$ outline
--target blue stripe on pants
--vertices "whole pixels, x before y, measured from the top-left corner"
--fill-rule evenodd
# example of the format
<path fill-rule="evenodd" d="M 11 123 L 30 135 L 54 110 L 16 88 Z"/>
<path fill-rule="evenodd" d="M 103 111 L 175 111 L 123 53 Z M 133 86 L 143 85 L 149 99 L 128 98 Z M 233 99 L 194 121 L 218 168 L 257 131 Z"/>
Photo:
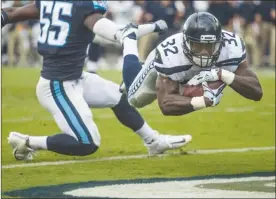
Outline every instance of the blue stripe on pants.
<path fill-rule="evenodd" d="M 90 144 L 90 142 L 88 137 L 86 134 L 84 129 L 77 118 L 69 104 L 65 99 L 61 91 L 61 86 L 59 81 L 53 81 L 54 89 L 54 93 L 55 97 L 58 101 L 64 110 L 66 114 L 69 119 L 71 123 L 76 130 L 80 137 L 82 141 L 82 143 L 86 144 Z"/>

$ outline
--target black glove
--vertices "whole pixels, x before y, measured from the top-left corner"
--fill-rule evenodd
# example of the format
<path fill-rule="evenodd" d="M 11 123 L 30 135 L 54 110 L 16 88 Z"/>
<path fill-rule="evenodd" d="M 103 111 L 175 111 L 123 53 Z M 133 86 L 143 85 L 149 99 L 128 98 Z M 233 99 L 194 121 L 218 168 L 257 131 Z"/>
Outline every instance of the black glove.
<path fill-rule="evenodd" d="M 8 17 L 7 13 L 3 10 L 1 8 L 1 28 L 4 27 L 7 23 L 8 25 Z"/>

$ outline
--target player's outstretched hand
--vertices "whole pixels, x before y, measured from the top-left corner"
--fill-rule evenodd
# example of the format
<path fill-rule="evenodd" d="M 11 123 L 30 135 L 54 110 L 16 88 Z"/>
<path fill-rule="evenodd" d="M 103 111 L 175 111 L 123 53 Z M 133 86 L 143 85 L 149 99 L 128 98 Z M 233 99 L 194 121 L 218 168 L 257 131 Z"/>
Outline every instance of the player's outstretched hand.
<path fill-rule="evenodd" d="M 206 82 L 215 81 L 221 80 L 221 69 L 219 68 L 213 68 L 215 69 L 206 70 L 202 70 L 199 74 L 195 75 L 192 79 L 191 78 L 187 84 L 192 85 L 198 85 L 202 83 L 202 82 Z"/>
<path fill-rule="evenodd" d="M 203 95 L 205 99 L 205 103 L 207 107 L 214 106 L 218 105 L 220 102 L 221 98 L 223 95 L 224 94 L 220 91 L 218 92 L 214 92 L 210 87 L 209 89 L 208 85 L 206 81 L 204 82 L 202 82 L 202 86 L 204 91 L 204 95 Z"/>

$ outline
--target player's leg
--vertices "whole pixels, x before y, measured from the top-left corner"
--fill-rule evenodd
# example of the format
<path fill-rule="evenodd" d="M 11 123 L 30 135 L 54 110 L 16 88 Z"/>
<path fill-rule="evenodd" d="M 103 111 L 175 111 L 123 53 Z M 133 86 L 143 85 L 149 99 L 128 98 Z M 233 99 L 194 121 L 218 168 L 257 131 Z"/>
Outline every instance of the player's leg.
<path fill-rule="evenodd" d="M 138 58 L 137 39 L 141 38 L 141 37 L 154 32 L 157 33 L 161 33 L 167 31 L 168 29 L 166 22 L 162 20 L 159 20 L 153 23 L 139 25 L 129 24 L 120 30 L 122 31 L 119 32 L 120 36 L 120 42 L 122 46 L 123 44 L 124 49 L 123 53 L 124 57 L 123 72 L 123 80 L 127 90 L 128 90 L 131 84 L 141 69 L 142 68 Z M 135 39 L 135 41 L 131 42 L 136 44 L 132 45 L 124 45 L 125 39 L 125 38 L 129 38 L 126 40 L 130 39 L 130 42 Z"/>
<path fill-rule="evenodd" d="M 98 71 L 98 66 L 97 64 L 101 55 L 101 46 L 99 44 L 92 42 L 91 42 L 88 48 L 88 53 L 86 54 L 88 54 L 86 66 L 87 71 L 92 73 L 96 73 L 97 69 Z"/>
<path fill-rule="evenodd" d="M 18 154 L 25 154 L 23 150 L 27 151 L 28 148 L 34 150 L 47 150 L 66 155 L 82 156 L 94 153 L 98 148 L 100 144 L 100 136 L 97 127 L 93 121 L 91 112 L 86 102 L 83 98 L 83 91 L 81 81 L 69 81 L 63 82 L 55 81 L 51 81 L 41 78 L 37 86 L 37 94 L 39 101 L 53 116 L 62 133 L 51 136 L 28 136 L 14 132 L 10 133 L 9 142 L 15 150 L 19 148 Z"/>
<path fill-rule="evenodd" d="M 137 33 L 137 27 L 133 26 L 129 26 L 126 32 L 127 34 L 123 40 L 123 46 L 124 48 L 123 53 L 124 57 L 123 70 L 123 77 L 126 89 L 128 96 L 128 100 L 131 105 L 137 108 L 141 108 L 153 102 L 156 98 L 156 91 L 155 86 L 156 82 L 157 74 L 153 65 L 152 66 L 152 61 L 156 55 L 154 50 L 150 53 L 143 66 L 143 68 L 138 59 L 138 52 L 137 41 L 135 36 Z"/>
<path fill-rule="evenodd" d="M 84 98 L 88 104 L 92 108 L 111 108 L 115 115 L 118 120 L 125 126 L 133 130 L 137 135 L 141 137 L 145 143 L 149 143 L 156 138 L 157 132 L 150 127 L 144 120 L 136 109 L 129 105 L 126 95 L 119 92 L 119 86 L 113 82 L 105 79 L 96 74 L 91 74 L 83 71 L 83 77 Z"/>
<path fill-rule="evenodd" d="M 128 101 L 133 107 L 140 108 L 144 107 L 152 103 L 156 98 L 156 85 L 157 73 L 152 63 L 147 63 L 147 61 L 146 61 L 139 73 L 137 75 L 132 83 L 129 88 L 127 93 L 128 97 Z"/>
<path fill-rule="evenodd" d="M 38 86 L 37 90 L 37 94 L 41 104 L 50 111 L 53 115 L 59 127 L 64 134 L 60 135 L 52 136 L 47 140 L 48 149 L 62 154 L 69 155 L 86 155 L 95 152 L 100 145 L 100 135 L 97 127 L 93 120 L 91 111 L 89 107 L 83 97 L 83 87 L 81 81 L 77 80 L 78 81 L 67 81 L 63 82 L 55 81 L 49 81 L 52 96 L 47 99 L 45 98 L 43 90 L 44 84 Z M 73 143 L 73 138 L 70 143 L 64 143 L 64 141 L 57 139 L 62 136 L 65 138 L 65 136 L 70 136 L 75 139 L 76 142 Z M 47 81 L 46 83 L 46 90 L 48 90 Z M 86 151 L 89 146 L 91 150 Z M 79 150 L 75 149 L 79 148 Z M 31 145 L 31 138 L 30 143 Z"/>
<path fill-rule="evenodd" d="M 142 67 L 139 61 L 138 51 L 137 44 L 137 38 L 138 26 L 132 25 L 134 24 L 129 24 L 125 29 L 124 33 L 122 37 L 122 41 L 121 42 L 123 46 L 123 72 L 122 70 L 123 79 L 126 89 L 127 93 L 128 92 L 131 85 L 134 80 L 142 68 Z"/>
<path fill-rule="evenodd" d="M 143 140 L 145 145 L 148 149 L 150 155 L 154 155 L 165 151 L 169 149 L 173 149 L 181 147 L 185 145 L 192 140 L 190 135 L 173 136 L 169 135 L 160 135 L 157 131 L 153 129 L 147 124 L 139 113 L 134 107 L 130 106 L 127 100 L 126 95 L 119 92 L 119 85 L 107 80 L 102 78 L 96 74 L 91 74 L 84 72 L 83 77 L 84 99 L 86 100 L 90 107 L 102 108 L 106 107 L 110 107 L 113 111 L 117 118 L 121 123 L 134 131 Z"/>

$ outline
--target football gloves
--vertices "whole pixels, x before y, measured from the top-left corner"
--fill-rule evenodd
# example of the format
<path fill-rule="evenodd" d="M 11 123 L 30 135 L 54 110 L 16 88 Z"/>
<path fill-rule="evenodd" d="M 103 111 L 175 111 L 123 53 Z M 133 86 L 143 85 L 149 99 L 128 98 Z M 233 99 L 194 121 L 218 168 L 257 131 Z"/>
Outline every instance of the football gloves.
<path fill-rule="evenodd" d="M 203 84 L 202 85 L 204 92 L 203 96 L 209 99 L 212 103 L 211 107 L 212 106 L 215 106 L 219 104 L 222 96 L 223 96 L 223 95 L 222 91 L 224 87 L 220 89 L 212 90 L 210 87 L 209 89 L 208 85 L 206 81 L 201 83 Z"/>
<path fill-rule="evenodd" d="M 191 79 L 189 80 L 187 84 L 190 85 L 198 85 L 204 82 L 215 81 L 221 80 L 221 75 L 222 69 L 218 68 L 214 68 L 216 69 L 204 70 L 200 72 L 200 73 L 196 75 Z"/>

